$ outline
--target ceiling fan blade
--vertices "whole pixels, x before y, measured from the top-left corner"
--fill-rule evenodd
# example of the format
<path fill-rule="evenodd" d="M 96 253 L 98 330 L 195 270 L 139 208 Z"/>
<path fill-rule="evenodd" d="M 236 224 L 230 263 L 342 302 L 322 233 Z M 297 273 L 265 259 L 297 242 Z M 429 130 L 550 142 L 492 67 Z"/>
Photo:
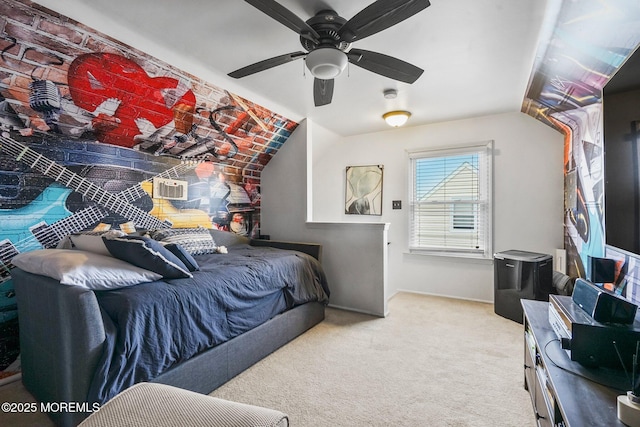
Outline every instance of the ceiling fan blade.
<path fill-rule="evenodd" d="M 338 32 L 342 41 L 351 42 L 362 39 L 386 29 L 408 18 L 430 6 L 429 0 L 377 0 L 358 13 L 344 24 Z"/>
<path fill-rule="evenodd" d="M 305 56 L 307 53 L 299 51 L 290 53 L 267 59 L 244 67 L 227 74 L 233 78 L 240 78 L 284 64 Z"/>
<path fill-rule="evenodd" d="M 291 29 L 303 37 L 308 39 L 318 44 L 320 35 L 304 21 L 288 9 L 273 0 L 244 0 L 248 3 L 287 27 Z"/>
<path fill-rule="evenodd" d="M 315 78 L 314 81 L 314 100 L 315 106 L 321 106 L 330 104 L 332 100 L 333 91 L 334 87 L 334 79 L 326 80 Z"/>
<path fill-rule="evenodd" d="M 406 62 L 390 56 L 375 52 L 359 49 L 353 49 L 347 54 L 349 62 L 367 70 L 384 76 L 396 80 L 411 84 L 415 82 L 422 74 L 424 70 L 418 67 Z"/>

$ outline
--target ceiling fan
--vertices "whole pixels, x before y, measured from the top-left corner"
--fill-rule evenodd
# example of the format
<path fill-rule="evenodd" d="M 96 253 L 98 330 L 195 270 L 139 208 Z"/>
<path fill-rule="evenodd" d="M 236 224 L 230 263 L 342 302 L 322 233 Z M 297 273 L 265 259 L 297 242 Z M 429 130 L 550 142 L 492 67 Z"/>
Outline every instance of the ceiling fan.
<path fill-rule="evenodd" d="M 314 102 L 317 107 L 331 103 L 334 86 L 334 80 L 344 69 L 348 62 L 370 71 L 392 79 L 412 84 L 424 73 L 422 69 L 399 59 L 379 53 L 361 49 L 352 49 L 350 44 L 388 28 L 416 14 L 431 5 L 428 0 L 377 0 L 348 20 L 340 16 L 334 10 L 322 10 L 305 22 L 292 12 L 274 0 L 244 0 L 248 3 L 299 34 L 302 47 L 306 50 L 289 53 L 264 60 L 241 68 L 228 74 L 231 78 L 240 78 L 305 57 L 306 65 L 314 77 Z"/>

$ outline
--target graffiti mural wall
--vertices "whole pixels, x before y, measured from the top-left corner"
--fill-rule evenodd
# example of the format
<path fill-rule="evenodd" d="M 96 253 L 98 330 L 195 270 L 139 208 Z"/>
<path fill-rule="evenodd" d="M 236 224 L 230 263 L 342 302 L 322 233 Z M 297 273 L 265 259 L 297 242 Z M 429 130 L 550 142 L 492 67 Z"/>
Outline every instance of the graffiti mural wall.
<path fill-rule="evenodd" d="M 165 227 L 213 227 L 249 236 L 258 236 L 260 224 L 260 177 L 262 169 L 285 142 L 297 123 L 184 72 L 73 21 L 25 0 L 4 0 L 0 5 L 0 116 L 0 260 L 0 371 L 7 370 L 18 354 L 17 313 L 10 273 L 12 257 L 20 252 L 53 247 L 66 235 L 82 230 L 118 228 L 127 231 Z"/>
<path fill-rule="evenodd" d="M 614 258 L 619 261 L 617 283 L 620 292 L 640 303 L 637 279 L 640 272 L 638 259 L 609 248 L 605 251 L 603 127 L 602 89 L 640 43 L 640 4 L 621 0 L 600 1 L 594 0 L 561 1 L 555 0 L 550 2 L 534 68 L 522 109 L 526 113 L 561 131 L 565 136 L 564 172 L 565 176 L 565 249 L 567 253 L 567 274 L 574 277 L 586 277 L 589 256 Z"/>

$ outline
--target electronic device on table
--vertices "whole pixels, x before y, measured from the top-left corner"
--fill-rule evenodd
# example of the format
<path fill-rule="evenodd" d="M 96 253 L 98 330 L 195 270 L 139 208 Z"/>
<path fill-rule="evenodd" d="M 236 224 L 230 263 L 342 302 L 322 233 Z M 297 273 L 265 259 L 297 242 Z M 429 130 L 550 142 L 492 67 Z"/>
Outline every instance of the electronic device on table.
<path fill-rule="evenodd" d="M 637 312 L 637 306 L 625 298 L 608 291 L 583 279 L 577 279 L 572 296 L 549 295 L 549 321 L 563 348 L 572 360 L 589 367 L 607 367 L 617 369 L 633 370 L 637 344 L 640 340 L 640 319 Z"/>

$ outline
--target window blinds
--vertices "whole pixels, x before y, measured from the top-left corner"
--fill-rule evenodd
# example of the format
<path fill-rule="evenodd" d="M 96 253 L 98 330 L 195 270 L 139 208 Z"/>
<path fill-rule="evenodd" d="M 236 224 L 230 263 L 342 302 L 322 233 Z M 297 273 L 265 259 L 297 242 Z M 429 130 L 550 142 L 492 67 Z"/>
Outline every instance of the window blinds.
<path fill-rule="evenodd" d="M 491 257 L 491 232 L 492 142 L 476 146 L 447 150 L 425 151 L 410 153 L 411 186 L 410 193 L 410 251 L 423 252 L 435 252 L 443 254 L 466 254 L 472 256 Z"/>

